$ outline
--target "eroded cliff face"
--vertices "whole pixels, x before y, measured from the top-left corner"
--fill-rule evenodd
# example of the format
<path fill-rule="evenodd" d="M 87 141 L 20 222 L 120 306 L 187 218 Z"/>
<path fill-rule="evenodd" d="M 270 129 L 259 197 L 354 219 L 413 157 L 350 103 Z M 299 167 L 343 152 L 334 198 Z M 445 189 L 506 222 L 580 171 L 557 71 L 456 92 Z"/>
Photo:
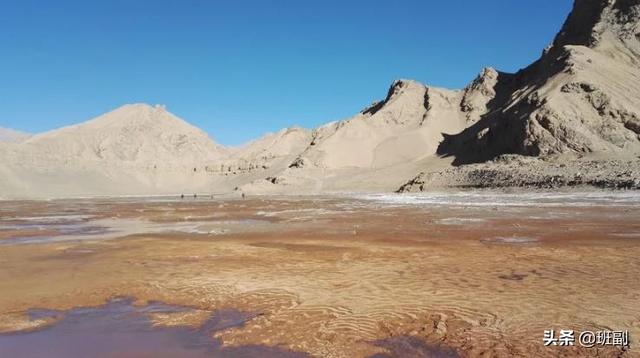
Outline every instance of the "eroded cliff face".
<path fill-rule="evenodd" d="M 545 156 L 570 152 L 579 153 L 605 152 L 613 155 L 640 152 L 640 66 L 640 0 L 577 0 L 571 14 L 551 46 L 545 50 L 540 60 L 514 75 L 493 82 L 500 99 L 489 103 L 489 107 L 476 123 L 458 134 L 446 138 L 437 150 L 440 155 L 454 156 L 456 164 L 486 161 L 503 154 L 519 154 L 533 156 Z"/>
<path fill-rule="evenodd" d="M 630 52 L 634 53 L 636 62 L 639 54 L 638 39 L 640 12 L 638 8 L 640 4 L 639 0 L 576 0 L 572 11 L 563 27 L 556 37 L 553 43 L 553 48 L 558 49 L 568 45 L 586 46 L 592 48 L 605 48 L 613 42 L 622 43 Z"/>

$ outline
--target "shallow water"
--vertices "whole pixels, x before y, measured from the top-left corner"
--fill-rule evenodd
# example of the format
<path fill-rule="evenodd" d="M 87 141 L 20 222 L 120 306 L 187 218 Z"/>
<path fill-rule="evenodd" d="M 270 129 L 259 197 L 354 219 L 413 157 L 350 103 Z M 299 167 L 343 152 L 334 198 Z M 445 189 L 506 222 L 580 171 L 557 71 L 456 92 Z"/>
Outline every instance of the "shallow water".
<path fill-rule="evenodd" d="M 408 194 L 373 194 L 356 196 L 357 198 L 390 205 L 425 205 L 448 206 L 477 207 L 498 207 L 502 206 L 513 207 L 541 207 L 588 206 L 625 206 L 636 207 L 640 206 L 640 193 L 633 191 L 599 191 L 577 192 L 548 192 L 542 191 L 529 193 L 514 193 L 486 190 L 488 191 L 439 192 Z"/>
<path fill-rule="evenodd" d="M 539 240 L 535 238 L 527 237 L 521 237 L 513 236 L 511 237 L 496 237 L 484 239 L 480 241 L 485 244 L 510 245 L 528 245 L 537 243 Z"/>
<path fill-rule="evenodd" d="M 269 347 L 253 346 L 230 348 L 222 347 L 221 342 L 212 338 L 214 332 L 243 325 L 252 315 L 235 311 L 221 311 L 214 314 L 204 324 L 197 328 L 177 327 L 153 327 L 149 318 L 149 314 L 185 312 L 188 308 L 157 303 L 153 303 L 142 307 L 134 307 L 131 299 L 116 299 L 103 306 L 94 308 L 78 308 L 70 311 L 40 310 L 36 309 L 29 312 L 30 319 L 40 319 L 52 317 L 61 318 L 56 324 L 34 332 L 7 334 L 0 334 L 0 357 L 127 357 L 304 357 L 305 355 Z"/>
<path fill-rule="evenodd" d="M 124 219 L 116 218 L 91 220 L 88 216 L 78 220 L 73 216 L 50 215 L 52 216 L 28 217 L 17 217 L 6 220 L 0 221 L 0 235 L 4 232 L 12 232 L 17 233 L 23 231 L 34 233 L 26 236 L 14 236 L 10 234 L 0 241 L 0 245 L 23 244 L 37 244 L 55 242 L 109 239 L 130 235 L 148 233 L 179 233 L 213 235 L 222 235 L 232 232 L 242 232 L 256 228 L 262 227 L 270 223 L 265 220 L 248 219 L 236 220 L 222 220 L 196 221 L 189 218 L 175 222 L 154 222 L 138 219 Z"/>

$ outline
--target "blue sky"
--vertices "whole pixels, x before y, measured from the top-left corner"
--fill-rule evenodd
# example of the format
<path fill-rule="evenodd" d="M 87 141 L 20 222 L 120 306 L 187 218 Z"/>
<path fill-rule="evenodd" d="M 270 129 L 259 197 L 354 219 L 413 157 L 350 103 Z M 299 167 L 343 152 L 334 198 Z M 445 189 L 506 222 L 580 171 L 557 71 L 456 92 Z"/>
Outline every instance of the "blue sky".
<path fill-rule="evenodd" d="M 96 1 L 14 1 L 0 0 L 0 126 L 31 132 L 39 132 L 86 120 L 124 104 L 141 102 L 165 104 L 170 111 L 208 132 L 215 139 L 224 144 L 235 145 L 283 127 L 298 125 L 310 128 L 329 121 L 350 117 L 374 100 L 383 98 L 393 79 L 409 78 L 437 86 L 460 88 L 474 78 L 483 66 L 492 66 L 503 71 L 516 71 L 534 61 L 559 29 L 571 8 L 571 0 L 514 1 L 510 0 L 459 1 L 399 0 L 250 1 L 246 0 L 208 1 L 124 0 Z"/>

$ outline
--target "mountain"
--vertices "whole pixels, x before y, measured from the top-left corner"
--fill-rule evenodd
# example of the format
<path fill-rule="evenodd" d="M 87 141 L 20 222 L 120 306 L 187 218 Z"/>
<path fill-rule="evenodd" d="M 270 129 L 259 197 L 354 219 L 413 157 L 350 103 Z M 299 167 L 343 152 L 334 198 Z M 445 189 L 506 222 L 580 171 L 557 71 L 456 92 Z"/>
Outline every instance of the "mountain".
<path fill-rule="evenodd" d="M 315 129 L 289 128 L 267 135 L 239 148 L 226 148 L 215 143 L 203 132 L 168 112 L 162 106 L 128 105 L 84 123 L 33 136 L 21 142 L 0 144 L 0 197 L 189 193 L 197 191 L 221 193 L 225 192 L 309 194 L 342 191 L 412 191 L 454 186 L 463 187 L 592 185 L 601 187 L 640 188 L 640 4 L 640 0 L 576 0 L 572 12 L 551 44 L 536 62 L 513 74 L 486 67 L 463 89 L 451 90 L 429 86 L 410 80 L 397 80 L 390 87 L 385 98 L 348 119 L 332 122 Z"/>
<path fill-rule="evenodd" d="M 463 98 L 462 92 L 426 86 L 411 80 L 398 80 L 392 84 L 385 99 L 370 106 L 352 118 L 323 126 L 313 131 L 311 144 L 301 153 L 301 159 L 317 167 L 328 169 L 360 168 L 373 169 L 420 159 L 435 153 L 438 144 L 442 137 L 442 133 L 456 133 L 465 128 L 468 120 L 457 109 L 459 101 Z"/>
<path fill-rule="evenodd" d="M 42 160 L 56 161 L 98 161 L 101 165 L 172 166 L 176 167 L 199 165 L 208 160 L 214 160 L 226 155 L 226 149 L 212 141 L 205 132 L 191 125 L 167 111 L 163 106 L 152 106 L 145 104 L 130 104 L 119 108 L 86 122 L 33 136 L 23 143 L 22 151 L 28 153 L 37 153 Z"/>
<path fill-rule="evenodd" d="M 275 133 L 269 133 L 258 139 L 250 142 L 238 148 L 229 155 L 228 161 L 233 162 L 242 162 L 257 166 L 271 166 L 278 162 L 282 161 L 289 162 L 292 158 L 304 150 L 311 141 L 311 131 L 298 127 L 292 127 L 283 129 Z"/>
<path fill-rule="evenodd" d="M 30 134 L 22 132 L 7 128 L 0 127 L 0 142 L 7 142 L 14 143 L 23 141 L 30 137 Z"/>
<path fill-rule="evenodd" d="M 402 186 L 403 190 L 423 190 L 432 184 L 469 186 L 530 185 L 544 186 L 589 184 L 598 186 L 637 187 L 639 182 L 633 178 L 640 164 L 637 159 L 640 150 L 640 0 L 576 0 L 572 11 L 561 30 L 539 60 L 514 75 L 486 67 L 465 89 L 455 91 L 430 87 L 413 81 L 401 80 L 393 84 L 385 100 L 375 103 L 353 118 L 329 124 L 315 130 L 310 144 L 292 165 L 298 171 L 286 170 L 270 182 L 309 185 L 309 178 L 323 182 L 313 187 L 325 189 L 331 180 L 333 189 L 371 189 L 375 181 L 389 185 L 416 166 L 422 173 Z M 548 166 L 547 161 L 577 161 L 584 156 L 597 159 L 573 165 L 559 163 Z M 488 163 L 482 167 L 468 167 L 457 171 L 449 167 L 472 163 Z M 543 162 L 516 159 L 508 155 L 544 158 Z M 349 184 L 335 186 L 336 180 Z M 359 180 L 348 180 L 355 175 Z"/>
<path fill-rule="evenodd" d="M 0 156 L 4 159 L 0 169 L 0 197 L 19 196 L 33 196 L 174 193 L 208 187 L 211 182 L 206 173 L 209 164 L 215 162 L 228 155 L 228 150 L 212 141 L 206 133 L 170 113 L 162 106 L 152 106 L 144 104 L 126 105 L 86 122 L 36 135 L 16 145 L 0 147 Z"/>
<path fill-rule="evenodd" d="M 369 106 L 353 117 L 348 119 L 329 123 L 313 130 L 304 146 L 298 148 L 300 153 L 282 170 L 262 177 L 240 186 L 240 190 L 250 193 L 318 193 L 334 191 L 371 190 L 391 190 L 397 188 L 421 167 L 432 160 L 444 133 L 457 133 L 466 127 L 475 117 L 466 115 L 458 109 L 466 94 L 470 95 L 479 91 L 474 88 L 466 92 L 429 87 L 412 80 L 397 80 L 389 88 L 386 98 Z"/>
<path fill-rule="evenodd" d="M 440 155 L 455 157 L 454 164 L 461 164 L 486 161 L 504 154 L 517 154 L 531 156 L 545 156 L 565 154 L 609 153 L 614 156 L 640 152 L 640 0 L 576 0 L 572 12 L 550 47 L 546 49 L 539 60 L 515 74 L 501 76 L 493 86 L 496 98 L 488 104 L 487 113 L 476 123 L 460 133 L 447 137 L 437 150 Z"/>

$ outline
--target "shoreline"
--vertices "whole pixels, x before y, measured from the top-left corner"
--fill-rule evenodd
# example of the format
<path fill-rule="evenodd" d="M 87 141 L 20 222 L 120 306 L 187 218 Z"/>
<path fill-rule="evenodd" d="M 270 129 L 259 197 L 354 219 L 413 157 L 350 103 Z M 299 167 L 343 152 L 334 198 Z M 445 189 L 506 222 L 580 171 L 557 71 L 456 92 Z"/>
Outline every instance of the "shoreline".
<path fill-rule="evenodd" d="M 640 187 L 629 188 L 607 187 L 600 187 L 589 185 L 570 185 L 554 187 L 534 186 L 509 186 L 475 185 L 439 187 L 435 186 L 421 190 L 412 190 L 411 186 L 421 184 L 413 180 L 406 184 L 407 190 L 385 191 L 341 191 L 318 193 L 278 193 L 250 194 L 243 199 L 239 194 L 229 193 L 213 194 L 197 193 L 197 198 L 193 199 L 193 193 L 182 198 L 178 194 L 122 195 L 68 196 L 46 197 L 0 197 L 0 202 L 41 202 L 93 200 L 143 202 L 174 202 L 197 203 L 216 201 L 238 201 L 254 199 L 271 200 L 299 198 L 304 199 L 320 198 L 357 199 L 386 195 L 399 197 L 413 195 L 420 196 L 456 194 L 468 193 L 505 195 L 523 195 L 548 194 L 553 195 L 590 193 L 613 194 L 626 193 L 640 193 Z"/>

